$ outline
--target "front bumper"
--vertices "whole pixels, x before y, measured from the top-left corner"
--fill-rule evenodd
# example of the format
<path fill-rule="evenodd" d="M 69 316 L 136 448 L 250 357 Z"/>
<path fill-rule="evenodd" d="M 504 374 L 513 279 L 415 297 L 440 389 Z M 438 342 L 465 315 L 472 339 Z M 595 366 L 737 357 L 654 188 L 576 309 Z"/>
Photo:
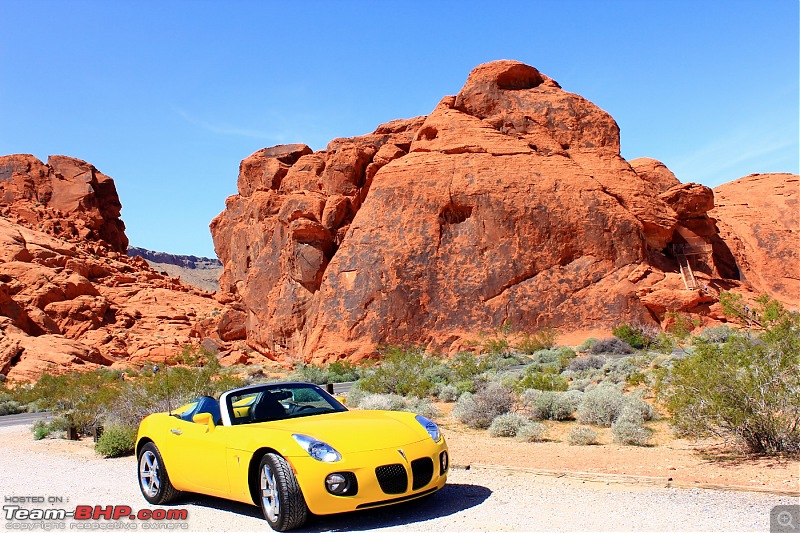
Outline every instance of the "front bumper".
<path fill-rule="evenodd" d="M 358 453 L 343 454 L 342 460 L 334 463 L 324 463 L 308 457 L 287 457 L 295 473 L 309 509 L 314 514 L 324 515 L 394 504 L 424 496 L 440 489 L 445 485 L 449 466 L 449 456 L 446 467 L 442 469 L 442 453 L 449 453 L 443 437 L 439 443 L 429 440 L 394 448 Z M 326 490 L 325 479 L 330 473 L 352 472 L 357 480 L 357 494 L 337 496 Z M 433 463 L 432 473 L 427 465 L 426 457 Z M 402 475 L 405 469 L 406 483 L 403 490 Z M 393 472 L 390 479 L 386 475 L 387 470 Z M 381 480 L 377 470 L 382 467 Z"/>

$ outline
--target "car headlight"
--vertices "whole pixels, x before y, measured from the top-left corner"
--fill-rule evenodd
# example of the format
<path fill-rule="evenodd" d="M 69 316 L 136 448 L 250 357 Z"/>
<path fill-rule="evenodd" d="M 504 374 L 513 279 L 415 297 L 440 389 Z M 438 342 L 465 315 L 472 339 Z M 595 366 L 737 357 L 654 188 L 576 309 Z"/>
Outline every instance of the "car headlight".
<path fill-rule="evenodd" d="M 292 436 L 297 443 L 313 458 L 319 461 L 331 463 L 342 460 L 341 454 L 331 446 L 324 442 L 309 436 L 301 434 L 293 434 Z"/>
<path fill-rule="evenodd" d="M 441 436 L 440 431 L 436 423 L 425 417 L 418 414 L 415 418 L 426 430 L 429 435 L 435 442 L 439 442 L 441 440 Z"/>

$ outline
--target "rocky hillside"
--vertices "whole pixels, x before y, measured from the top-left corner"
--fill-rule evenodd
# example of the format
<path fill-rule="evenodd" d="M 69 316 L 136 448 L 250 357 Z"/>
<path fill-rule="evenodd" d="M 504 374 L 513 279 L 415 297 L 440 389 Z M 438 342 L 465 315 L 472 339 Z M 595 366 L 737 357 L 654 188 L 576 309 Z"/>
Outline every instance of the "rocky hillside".
<path fill-rule="evenodd" d="M 325 150 L 314 152 L 306 145 L 284 145 L 260 150 L 241 162 L 237 194 L 227 199 L 225 209 L 210 225 L 217 253 L 224 265 L 220 288 L 243 305 L 237 316 L 250 346 L 273 357 L 300 356 L 307 362 L 370 356 L 379 343 L 419 343 L 453 351 L 481 331 L 491 331 L 509 320 L 517 329 L 592 327 L 626 321 L 662 324 L 672 311 L 693 313 L 708 322 L 719 318 L 718 291 L 733 288 L 745 292 L 731 249 L 708 213 L 714 206 L 714 191 L 702 185 L 679 182 L 663 164 L 650 158 L 627 161 L 620 156 L 618 125 L 608 113 L 531 67 L 514 61 L 499 61 L 475 67 L 458 95 L 444 97 L 430 115 L 386 123 L 367 136 L 332 140 Z"/>
<path fill-rule="evenodd" d="M 31 155 L 0 156 L 0 372 L 13 380 L 36 379 L 44 369 L 54 372 L 134 363 L 171 357 L 186 343 L 219 339 L 219 316 L 225 307 L 210 295 L 153 270 L 142 258 L 125 256 L 128 242 L 120 216 L 121 206 L 113 180 L 86 162 L 62 156 L 51 156 L 46 164 Z"/>
<path fill-rule="evenodd" d="M 215 258 L 208 258 L 189 255 L 178 255 L 144 249 L 137 247 L 129 247 L 126 254 L 130 257 L 142 257 L 155 270 L 167 276 L 180 278 L 182 282 L 197 288 L 211 292 L 216 292 L 219 288 L 218 280 L 223 271 L 221 262 Z"/>

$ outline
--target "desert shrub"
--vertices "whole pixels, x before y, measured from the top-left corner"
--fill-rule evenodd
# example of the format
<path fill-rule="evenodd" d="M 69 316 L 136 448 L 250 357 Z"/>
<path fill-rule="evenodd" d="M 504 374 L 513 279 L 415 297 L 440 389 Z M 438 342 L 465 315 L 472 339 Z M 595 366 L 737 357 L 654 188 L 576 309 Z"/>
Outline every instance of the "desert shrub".
<path fill-rule="evenodd" d="M 360 368 L 349 360 L 341 360 L 329 364 L 327 368 L 328 378 L 328 383 L 338 383 L 353 382 L 358 380 L 360 376 Z"/>
<path fill-rule="evenodd" d="M 503 355 L 509 353 L 511 349 L 511 345 L 509 341 L 509 336 L 512 331 L 512 326 L 510 322 L 504 322 L 493 334 L 484 337 L 481 348 L 482 353 L 487 353 L 493 355 Z"/>
<path fill-rule="evenodd" d="M 607 361 L 605 357 L 594 355 L 590 356 L 580 357 L 571 360 L 567 368 L 575 372 L 582 372 L 591 369 L 600 369 L 605 365 Z"/>
<path fill-rule="evenodd" d="M 699 334 L 699 338 L 704 341 L 711 343 L 724 343 L 728 341 L 731 336 L 735 333 L 735 330 L 726 325 L 722 325 L 714 327 L 706 328 Z"/>
<path fill-rule="evenodd" d="M 297 381 L 313 383 L 319 385 L 323 385 L 329 382 L 329 372 L 321 366 L 313 365 L 300 364 L 295 367 L 295 371 L 287 377 L 289 381 Z"/>
<path fill-rule="evenodd" d="M 630 377 L 632 375 L 639 370 L 630 357 L 624 357 L 620 359 L 609 361 L 604 365 L 602 369 L 605 375 L 604 379 L 616 384 L 622 383 L 626 383 Z"/>
<path fill-rule="evenodd" d="M 609 427 L 614 422 L 621 412 L 625 404 L 625 398 L 623 393 L 613 386 L 601 385 L 585 393 L 577 410 L 577 419 L 583 424 L 589 424 L 604 427 Z"/>
<path fill-rule="evenodd" d="M 438 357 L 426 354 L 423 348 L 419 347 L 404 348 L 396 346 L 389 346 L 379 349 L 382 358 L 379 366 L 365 371 L 361 381 L 361 387 L 368 392 L 384 394 L 397 394 L 403 396 L 412 396 L 423 397 L 431 395 L 435 392 L 435 384 L 425 372 L 440 363 Z"/>
<path fill-rule="evenodd" d="M 640 411 L 631 407 L 625 407 L 619 417 L 614 422 L 611 427 L 611 431 L 615 442 L 622 444 L 629 445 L 643 446 L 647 444 L 651 434 L 650 430 L 643 426 L 644 418 Z"/>
<path fill-rule="evenodd" d="M 21 413 L 26 411 L 26 408 L 17 401 L 12 398 L 9 394 L 4 393 L 0 395 L 0 416 L 5 415 L 9 415 Z"/>
<path fill-rule="evenodd" d="M 524 442 L 539 442 L 543 440 L 546 432 L 546 426 L 538 422 L 528 422 L 519 428 L 516 435 L 518 439 Z"/>
<path fill-rule="evenodd" d="M 592 346 L 591 353 L 596 354 L 614 354 L 621 355 L 633 353 L 634 349 L 626 342 L 618 338 L 609 338 L 600 340 Z"/>
<path fill-rule="evenodd" d="M 594 338 L 588 338 L 576 348 L 576 352 L 585 353 L 589 352 L 594 344 L 598 343 L 598 339 Z"/>
<path fill-rule="evenodd" d="M 459 398 L 460 392 L 458 388 L 454 385 L 443 385 L 439 390 L 437 396 L 441 401 L 448 402 L 454 402 Z"/>
<path fill-rule="evenodd" d="M 481 367 L 481 361 L 473 354 L 469 352 L 460 352 L 453 356 L 448 363 L 451 373 L 451 382 L 455 383 L 474 380 L 475 377 L 482 373 L 485 369 Z"/>
<path fill-rule="evenodd" d="M 361 381 L 356 381 L 350 388 L 344 396 L 346 404 L 350 407 L 357 408 L 364 397 L 369 394 L 361 388 Z"/>
<path fill-rule="evenodd" d="M 358 408 L 364 410 L 382 410 L 397 411 L 406 410 L 407 406 L 406 400 L 401 396 L 394 394 L 367 394 L 362 398 L 358 404 Z"/>
<path fill-rule="evenodd" d="M 413 397 L 408 400 L 407 405 L 404 410 L 418 414 L 430 419 L 437 419 L 441 414 L 439 410 L 433 402 L 428 398 L 417 398 Z"/>
<path fill-rule="evenodd" d="M 133 454 L 135 450 L 137 431 L 137 427 L 117 423 L 113 423 L 105 427 L 95 446 L 95 451 L 99 454 L 105 457 L 119 457 Z"/>
<path fill-rule="evenodd" d="M 763 296 L 748 318 L 763 325 L 764 331 L 757 336 L 744 333 L 733 333 L 724 344 L 697 342 L 695 352 L 673 363 L 659 374 L 656 386 L 657 397 L 663 402 L 672 416 L 672 422 L 681 434 L 697 437 L 712 435 L 735 438 L 753 453 L 800 453 L 800 371 L 800 315 L 785 310 L 779 302 Z M 729 297 L 728 307 L 734 307 L 740 303 L 735 297 Z"/>
<path fill-rule="evenodd" d="M 582 445 L 580 446 L 596 444 L 598 437 L 598 433 L 590 427 L 584 426 L 574 426 L 568 433 L 567 441 L 572 445 Z"/>
<path fill-rule="evenodd" d="M 666 313 L 665 317 L 668 321 L 667 331 L 677 339 L 682 340 L 686 339 L 694 329 L 698 327 L 701 323 L 698 319 L 693 319 L 690 315 L 683 313 L 672 311 Z"/>
<path fill-rule="evenodd" d="M 551 328 L 544 328 L 531 334 L 525 333 L 520 341 L 515 345 L 516 349 L 525 354 L 531 355 L 540 350 L 548 350 L 554 348 L 558 332 Z"/>
<path fill-rule="evenodd" d="M 540 420 L 566 420 L 572 417 L 581 401 L 583 394 L 578 391 L 557 392 L 551 391 L 542 391 L 534 389 L 528 389 L 521 394 L 520 399 L 520 403 L 523 410 L 531 419 Z"/>
<path fill-rule="evenodd" d="M 529 422 L 525 416 L 517 413 L 510 412 L 498 416 L 493 419 L 489 427 L 489 434 L 493 437 L 512 437 L 516 436 L 520 428 Z"/>
<path fill-rule="evenodd" d="M 612 334 L 618 339 L 630 346 L 636 349 L 641 349 L 646 348 L 651 344 L 652 340 L 642 327 L 628 324 L 623 324 L 616 327 L 612 330 Z"/>
<path fill-rule="evenodd" d="M 460 421 L 471 427 L 478 429 L 488 428 L 495 417 L 510 412 L 516 400 L 515 396 L 511 390 L 498 383 L 489 383 L 486 387 L 475 394 L 465 393 L 460 397 L 453 409 L 453 415 Z"/>
<path fill-rule="evenodd" d="M 568 383 L 567 379 L 559 374 L 557 369 L 546 369 L 542 371 L 535 370 L 531 370 L 532 367 L 528 367 L 523 376 L 516 385 L 517 390 L 534 389 L 546 391 L 565 391 L 568 387 Z"/>
<path fill-rule="evenodd" d="M 476 381 L 472 380 L 463 380 L 455 383 L 455 387 L 458 389 L 459 396 L 465 392 L 475 393 L 477 389 Z"/>
<path fill-rule="evenodd" d="M 31 428 L 34 440 L 38 440 L 55 435 L 62 436 L 63 434 L 70 425 L 69 421 L 62 417 L 57 417 L 50 420 L 37 420 Z"/>
<path fill-rule="evenodd" d="M 594 385 L 594 381 L 591 379 L 573 379 L 569 384 L 568 391 L 574 391 L 585 392 L 589 387 Z"/>

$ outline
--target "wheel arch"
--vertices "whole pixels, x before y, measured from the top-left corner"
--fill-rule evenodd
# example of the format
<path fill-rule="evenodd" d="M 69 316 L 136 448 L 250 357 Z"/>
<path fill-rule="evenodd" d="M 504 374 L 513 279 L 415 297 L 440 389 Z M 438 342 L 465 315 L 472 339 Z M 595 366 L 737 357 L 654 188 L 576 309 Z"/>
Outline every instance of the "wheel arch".
<path fill-rule="evenodd" d="M 251 498 L 254 504 L 260 507 L 259 484 L 259 468 L 262 458 L 269 453 L 273 453 L 281 457 L 285 458 L 280 452 L 273 448 L 267 447 L 261 447 L 252 454 L 248 468 L 248 486 Z"/>
<path fill-rule="evenodd" d="M 155 447 L 155 443 L 154 442 L 151 438 L 147 437 L 141 437 L 143 438 L 139 439 L 136 445 L 135 454 L 138 459 L 142 447 L 148 443 L 153 443 Z"/>

